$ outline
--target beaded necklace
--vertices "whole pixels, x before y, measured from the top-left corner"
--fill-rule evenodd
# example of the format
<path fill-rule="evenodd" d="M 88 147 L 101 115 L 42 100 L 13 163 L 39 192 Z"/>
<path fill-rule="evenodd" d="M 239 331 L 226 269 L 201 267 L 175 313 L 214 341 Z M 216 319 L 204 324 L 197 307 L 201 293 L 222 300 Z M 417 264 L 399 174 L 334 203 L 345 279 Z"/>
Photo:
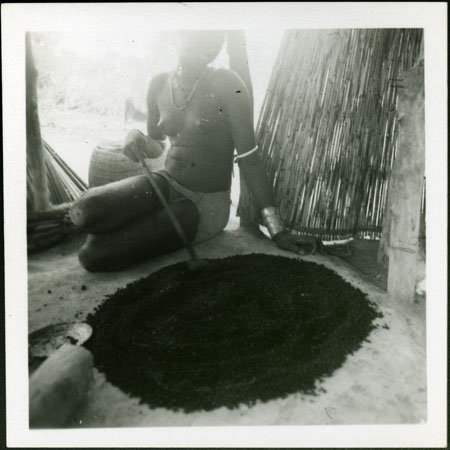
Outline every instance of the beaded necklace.
<path fill-rule="evenodd" d="M 173 84 L 175 73 L 172 74 L 170 85 L 171 98 L 173 106 L 179 110 L 183 110 L 187 108 L 193 97 L 197 87 L 201 79 L 208 70 L 210 68 L 206 67 L 204 71 L 202 73 L 197 79 L 194 83 L 192 88 L 190 92 L 184 105 L 177 105 L 175 101 L 174 94 L 174 88 Z"/>

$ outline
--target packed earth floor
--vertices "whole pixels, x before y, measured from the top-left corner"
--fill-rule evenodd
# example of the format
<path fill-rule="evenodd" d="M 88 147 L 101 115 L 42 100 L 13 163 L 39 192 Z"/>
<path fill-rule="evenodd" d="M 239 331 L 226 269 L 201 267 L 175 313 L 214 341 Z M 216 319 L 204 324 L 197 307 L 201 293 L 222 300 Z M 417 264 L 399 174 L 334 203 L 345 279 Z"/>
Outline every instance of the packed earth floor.
<path fill-rule="evenodd" d="M 327 267 L 368 296 L 384 317 L 375 319 L 376 328 L 372 330 L 360 348 L 346 358 L 343 365 L 319 382 L 315 393 L 292 393 L 282 398 L 273 398 L 251 404 L 242 403 L 232 408 L 224 406 L 188 411 L 150 405 L 141 402 L 138 396 L 128 394 L 108 381 L 103 373 L 94 368 L 94 380 L 85 400 L 68 425 L 74 427 L 228 425 L 335 424 L 379 424 L 420 423 L 426 419 L 425 300 L 411 305 L 401 304 L 390 299 L 385 290 L 370 282 L 367 274 L 361 274 L 348 263 L 337 257 L 326 255 L 316 255 L 300 258 Z M 84 237 L 80 236 L 66 241 L 56 247 L 29 257 L 29 333 L 51 324 L 70 321 L 84 321 L 110 295 L 131 282 L 138 280 L 162 268 L 186 260 L 186 253 L 182 251 L 152 260 L 119 273 L 89 273 L 80 267 L 76 252 Z M 212 240 L 197 246 L 201 258 L 216 258 L 242 254 L 261 253 L 301 259 L 276 248 L 271 241 L 258 237 L 243 229 L 229 229 Z"/>
<path fill-rule="evenodd" d="M 232 213 L 226 230 L 215 238 L 196 246 L 201 258 L 223 258 L 236 255 L 265 254 L 316 263 L 328 269 L 367 296 L 382 315 L 372 322 L 375 326 L 357 348 L 339 366 L 316 382 L 314 392 L 293 391 L 285 396 L 275 396 L 259 401 L 202 408 L 194 408 L 190 411 L 141 402 L 138 396 L 116 386 L 98 369 L 94 368 L 94 380 L 83 403 L 68 423 L 69 427 L 252 425 L 375 424 L 421 423 L 427 420 L 425 298 L 417 296 L 415 304 L 404 304 L 391 299 L 386 292 L 386 269 L 376 264 L 378 242 L 354 239 L 349 245 L 350 251 L 339 251 L 302 257 L 280 250 L 269 240 L 239 226 L 235 213 L 237 194 L 235 188 Z M 84 322 L 111 295 L 121 288 L 166 267 L 179 263 L 187 258 L 186 251 L 181 251 L 146 262 L 118 273 L 88 273 L 80 265 L 76 254 L 85 237 L 78 234 L 50 249 L 28 256 L 28 311 L 29 333 L 49 325 L 64 322 Z M 75 117 L 66 124 L 62 116 L 42 119 L 43 137 L 86 180 L 86 164 L 81 162 L 83 153 L 87 158 L 94 145 L 103 139 L 123 137 L 124 130 L 114 127 L 108 117 L 103 121 L 104 135 L 99 134 L 99 117 L 94 117 L 96 125 L 86 135 L 86 121 Z M 82 134 L 86 137 L 84 147 L 79 142 Z M 79 157 L 70 159 L 76 151 Z M 116 330 L 120 335 L 125 330 Z"/>

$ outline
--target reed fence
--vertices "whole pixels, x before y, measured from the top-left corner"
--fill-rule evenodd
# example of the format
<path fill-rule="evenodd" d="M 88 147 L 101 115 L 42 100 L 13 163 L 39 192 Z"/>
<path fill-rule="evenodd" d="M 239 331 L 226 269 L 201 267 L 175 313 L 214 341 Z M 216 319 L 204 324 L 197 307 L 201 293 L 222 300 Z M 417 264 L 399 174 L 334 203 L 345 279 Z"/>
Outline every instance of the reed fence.
<path fill-rule="evenodd" d="M 287 227 L 298 233 L 319 236 L 324 240 L 341 239 L 362 234 L 376 239 L 381 233 L 390 172 L 396 149 L 398 121 L 396 110 L 397 93 L 401 86 L 401 72 L 414 64 L 419 53 L 422 34 L 422 29 L 337 29 L 333 30 L 290 30 L 285 33 L 273 70 L 257 126 L 257 137 L 263 163 L 273 186 L 275 198 Z M 241 189 L 239 212 L 242 221 L 259 223 L 260 216 L 248 189 Z"/>

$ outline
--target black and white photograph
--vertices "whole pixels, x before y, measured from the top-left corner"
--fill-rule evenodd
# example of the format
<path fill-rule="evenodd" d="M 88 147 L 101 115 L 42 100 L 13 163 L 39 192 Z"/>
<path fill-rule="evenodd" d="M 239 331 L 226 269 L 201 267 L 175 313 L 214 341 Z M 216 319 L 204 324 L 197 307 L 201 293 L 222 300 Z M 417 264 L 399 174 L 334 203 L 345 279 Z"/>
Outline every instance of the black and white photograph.
<path fill-rule="evenodd" d="M 12 446 L 240 446 L 446 446 L 447 138 L 447 28 L 445 3 L 187 3 L 124 4 L 2 4 L 5 205 L 6 363 L 8 444 Z"/>

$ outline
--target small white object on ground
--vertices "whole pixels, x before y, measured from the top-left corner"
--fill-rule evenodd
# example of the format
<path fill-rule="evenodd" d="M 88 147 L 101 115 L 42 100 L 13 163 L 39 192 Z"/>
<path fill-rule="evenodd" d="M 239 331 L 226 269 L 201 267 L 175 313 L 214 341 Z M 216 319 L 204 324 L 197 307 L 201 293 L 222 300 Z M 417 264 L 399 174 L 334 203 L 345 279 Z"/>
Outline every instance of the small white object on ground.
<path fill-rule="evenodd" d="M 416 288 L 416 294 L 421 295 L 425 295 L 426 293 L 426 279 L 424 278 L 419 282 L 417 283 Z"/>

